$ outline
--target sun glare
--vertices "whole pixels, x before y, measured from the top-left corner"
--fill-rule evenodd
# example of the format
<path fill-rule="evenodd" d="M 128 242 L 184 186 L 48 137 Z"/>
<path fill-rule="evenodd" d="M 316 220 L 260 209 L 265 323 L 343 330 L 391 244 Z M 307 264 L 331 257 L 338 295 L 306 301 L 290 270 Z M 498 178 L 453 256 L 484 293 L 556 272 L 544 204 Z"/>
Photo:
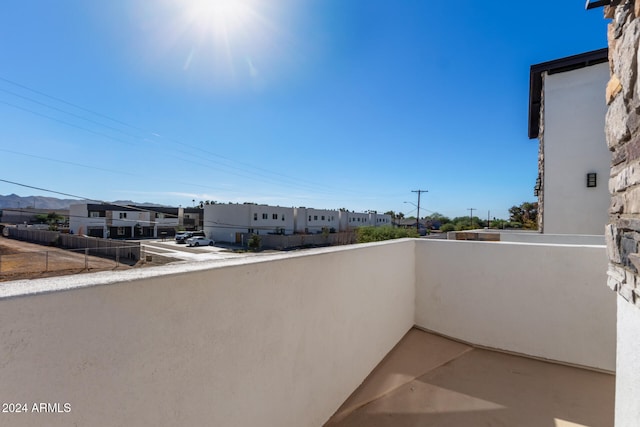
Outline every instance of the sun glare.
<path fill-rule="evenodd" d="M 255 13 L 250 3 L 246 0 L 188 0 L 185 2 L 189 21 L 204 31 L 210 32 L 216 35 L 220 35 L 226 38 L 232 37 L 234 32 L 246 29 L 245 26 L 249 25 L 253 14 Z"/>
<path fill-rule="evenodd" d="M 153 71 L 155 75 L 188 82 L 190 86 L 196 85 L 226 89 L 243 88 L 259 89 L 274 78 L 289 51 L 289 37 L 284 29 L 276 24 L 282 15 L 281 3 L 274 0 L 159 0 L 158 3 L 142 2 L 139 18 L 145 37 L 142 43 L 147 57 L 154 57 Z M 179 75 L 174 73 L 178 70 L 182 71 Z"/>

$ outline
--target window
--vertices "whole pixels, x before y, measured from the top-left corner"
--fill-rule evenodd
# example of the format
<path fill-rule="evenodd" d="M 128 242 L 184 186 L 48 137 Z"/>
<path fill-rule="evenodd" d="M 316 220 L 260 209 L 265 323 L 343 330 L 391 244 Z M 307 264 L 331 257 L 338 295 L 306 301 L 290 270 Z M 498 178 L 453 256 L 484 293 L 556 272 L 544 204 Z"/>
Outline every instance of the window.
<path fill-rule="evenodd" d="M 262 215 L 262 219 L 266 219 L 264 220 L 268 219 L 268 215 L 267 213 L 263 213 Z"/>
<path fill-rule="evenodd" d="M 125 219 L 127 217 L 127 213 L 125 212 L 120 212 L 119 215 L 119 219 Z"/>
<path fill-rule="evenodd" d="M 313 220 L 312 219 L 311 215 L 309 215 L 308 220 L 309 221 Z"/>
<path fill-rule="evenodd" d="M 316 215 L 314 215 L 314 220 L 317 221 L 318 220 L 318 216 Z"/>
<path fill-rule="evenodd" d="M 254 213 L 253 216 L 254 221 L 257 221 L 258 219 L 258 214 L 256 213 Z"/>
<path fill-rule="evenodd" d="M 117 230 L 117 234 L 118 236 L 122 236 L 125 235 L 125 228 L 123 227 L 118 227 Z"/>
<path fill-rule="evenodd" d="M 93 212 L 89 212 L 89 217 L 93 218 L 97 218 L 100 217 L 99 212 L 91 211 Z"/>
<path fill-rule="evenodd" d="M 277 220 L 278 218 L 278 214 L 274 214 L 276 213 L 272 214 L 272 219 Z"/>
<path fill-rule="evenodd" d="M 282 221 L 285 221 L 285 216 L 283 213 L 281 217 Z"/>
<path fill-rule="evenodd" d="M 323 216 L 325 215 L 321 216 L 321 220 L 324 221 L 325 220 L 325 216 Z"/>

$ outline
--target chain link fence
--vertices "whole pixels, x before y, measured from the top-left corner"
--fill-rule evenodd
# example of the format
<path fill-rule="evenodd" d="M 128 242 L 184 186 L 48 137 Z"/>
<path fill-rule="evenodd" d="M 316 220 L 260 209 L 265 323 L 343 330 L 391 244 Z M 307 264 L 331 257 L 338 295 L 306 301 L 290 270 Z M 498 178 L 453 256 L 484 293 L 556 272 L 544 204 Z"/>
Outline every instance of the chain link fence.
<path fill-rule="evenodd" d="M 134 265 L 144 257 L 143 249 L 139 242 L 131 242 L 72 235 L 51 231 L 27 229 L 20 229 L 13 227 L 4 227 L 3 235 L 13 240 L 17 240 L 49 246 L 53 248 L 33 251 L 13 248 L 9 245 L 0 248 L 0 281 L 14 280 L 64 274 L 72 274 L 96 270 L 105 270 L 129 267 Z"/>
<path fill-rule="evenodd" d="M 130 260 L 126 259 L 122 263 L 118 255 L 113 259 L 93 255 L 89 252 L 96 253 L 96 249 L 83 248 L 85 249 L 63 250 L 55 249 L 49 250 L 6 253 L 0 254 L 0 281 L 14 280 L 49 275 L 54 273 L 75 274 L 95 270 L 111 270 L 130 266 Z"/>

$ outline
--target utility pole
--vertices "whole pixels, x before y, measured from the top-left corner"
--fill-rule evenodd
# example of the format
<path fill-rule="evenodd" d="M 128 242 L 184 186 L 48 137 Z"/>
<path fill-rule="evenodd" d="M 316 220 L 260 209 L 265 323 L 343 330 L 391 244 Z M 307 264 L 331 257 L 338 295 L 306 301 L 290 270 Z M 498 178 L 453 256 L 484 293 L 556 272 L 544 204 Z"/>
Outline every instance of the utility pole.
<path fill-rule="evenodd" d="M 473 211 L 478 209 L 474 208 L 469 208 L 466 210 L 470 210 L 470 215 L 471 227 L 473 230 Z"/>
<path fill-rule="evenodd" d="M 411 192 L 418 193 L 417 215 L 416 230 L 419 233 L 420 210 L 420 203 L 421 193 L 425 193 L 429 191 L 427 190 L 414 190 Z"/>

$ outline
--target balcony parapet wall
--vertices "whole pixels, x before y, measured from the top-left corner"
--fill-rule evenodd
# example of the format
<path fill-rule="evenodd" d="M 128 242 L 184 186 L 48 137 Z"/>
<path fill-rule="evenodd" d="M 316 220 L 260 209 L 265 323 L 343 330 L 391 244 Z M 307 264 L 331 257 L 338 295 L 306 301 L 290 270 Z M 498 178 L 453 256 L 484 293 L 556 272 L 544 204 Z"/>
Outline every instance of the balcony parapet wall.
<path fill-rule="evenodd" d="M 70 413 L 0 413 L 0 424 L 14 426 L 124 425 L 141 426 L 276 426 L 280 427 L 321 426 L 414 324 L 415 276 L 414 240 L 362 245 L 278 256 L 260 256 L 221 263 L 186 263 L 128 271 L 4 283 L 0 290 L 0 402 L 27 403 L 50 402 L 70 405 Z"/>
<path fill-rule="evenodd" d="M 47 426 L 88 425 L 194 425 L 306 427 L 322 425 L 414 324 L 472 344 L 610 371 L 615 361 L 615 295 L 602 285 L 607 263 L 604 244 L 600 246 L 404 239 L 397 241 L 321 249 L 208 263 L 181 263 L 154 268 L 4 283 L 0 290 L 0 402 L 48 402 L 72 405 L 69 414 L 0 414 L 1 424 L 14 426 L 41 425 L 46 416 Z"/>

